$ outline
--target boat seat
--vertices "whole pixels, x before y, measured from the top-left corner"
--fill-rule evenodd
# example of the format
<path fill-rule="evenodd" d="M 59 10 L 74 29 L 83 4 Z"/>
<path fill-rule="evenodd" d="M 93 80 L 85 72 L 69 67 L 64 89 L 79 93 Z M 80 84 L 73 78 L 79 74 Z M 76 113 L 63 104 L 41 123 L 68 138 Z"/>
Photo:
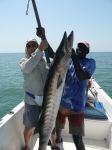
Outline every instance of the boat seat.
<path fill-rule="evenodd" d="M 91 106 L 91 103 L 89 107 L 89 105 L 88 104 L 85 108 L 85 112 L 84 110 L 85 118 L 93 119 L 106 120 L 108 119 L 108 118 L 106 114 L 105 110 L 103 106 L 103 103 L 96 100 L 93 101 L 95 102 L 92 102 L 94 105 Z"/>

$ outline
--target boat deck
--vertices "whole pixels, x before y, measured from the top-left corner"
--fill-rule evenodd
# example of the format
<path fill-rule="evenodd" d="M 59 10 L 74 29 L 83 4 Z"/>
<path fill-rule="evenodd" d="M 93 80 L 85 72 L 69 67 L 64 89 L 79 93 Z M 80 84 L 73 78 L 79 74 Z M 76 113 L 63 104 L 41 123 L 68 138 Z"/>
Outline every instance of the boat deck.
<path fill-rule="evenodd" d="M 108 119 L 106 120 L 93 119 L 85 118 L 85 132 L 84 141 L 86 148 L 86 150 L 112 150 L 112 99 L 107 95 L 106 94 L 101 87 L 100 88 L 95 81 L 94 85 L 96 86 L 92 87 L 98 92 L 97 97 L 99 101 L 99 102 L 103 103 L 104 108 L 106 112 Z M 10 113 L 6 114 L 0 121 L 0 150 L 19 150 L 24 146 L 23 129 L 24 131 L 23 120 L 24 103 L 22 100 L 22 102 L 13 109 L 12 109 Z M 73 142 L 70 133 L 69 135 L 68 121 L 66 121 L 66 125 L 63 131 L 62 137 L 63 137 L 63 147 L 62 149 L 60 145 L 61 150 L 76 150 L 75 146 Z M 33 150 L 37 150 L 39 145 L 38 134 L 34 134 L 30 143 L 30 149 Z M 48 145 L 46 150 L 51 150 L 51 147 L 49 146 Z M 10 135 L 10 139 L 9 137 Z"/>
<path fill-rule="evenodd" d="M 84 139 L 85 147 L 86 145 L 86 150 L 109 150 L 108 146 L 106 142 L 107 141 L 102 140 L 104 141 L 92 140 L 88 139 Z M 62 145 L 60 145 L 58 146 L 62 149 L 60 150 L 76 150 L 75 147 L 74 142 L 73 144 L 71 136 L 66 136 L 68 137 L 64 137 L 63 147 Z M 39 141 L 39 138 L 36 142 L 34 147 L 33 150 L 37 150 Z M 51 150 L 50 146 L 47 146 L 47 150 Z M 35 137 L 36 139 L 36 136 Z"/>

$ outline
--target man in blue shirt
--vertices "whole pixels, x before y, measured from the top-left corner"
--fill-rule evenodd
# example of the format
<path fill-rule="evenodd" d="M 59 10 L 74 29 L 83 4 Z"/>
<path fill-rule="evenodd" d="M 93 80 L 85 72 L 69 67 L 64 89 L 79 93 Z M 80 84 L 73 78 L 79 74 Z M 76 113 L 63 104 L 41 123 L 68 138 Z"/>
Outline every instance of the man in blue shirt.
<path fill-rule="evenodd" d="M 86 42 L 81 42 L 77 44 L 76 53 L 74 49 L 73 49 L 71 58 L 69 64 L 69 66 L 66 77 L 65 84 L 64 88 L 61 102 L 59 112 L 57 116 L 56 125 L 56 133 L 57 137 L 56 142 L 58 143 L 62 141 L 61 132 L 64 127 L 66 117 L 68 117 L 69 123 L 69 133 L 72 134 L 73 140 L 77 150 L 85 150 L 85 147 L 83 141 L 82 136 L 84 136 L 84 110 L 85 106 L 86 92 L 87 80 L 90 79 L 95 70 L 96 66 L 96 64 L 95 60 L 90 58 L 86 58 L 86 56 L 89 52 L 90 51 L 90 47 L 88 43 Z"/>

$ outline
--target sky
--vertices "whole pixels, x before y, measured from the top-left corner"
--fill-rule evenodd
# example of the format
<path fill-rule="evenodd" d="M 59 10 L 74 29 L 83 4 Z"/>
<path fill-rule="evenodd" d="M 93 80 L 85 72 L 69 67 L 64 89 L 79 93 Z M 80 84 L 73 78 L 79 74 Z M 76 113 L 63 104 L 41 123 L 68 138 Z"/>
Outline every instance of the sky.
<path fill-rule="evenodd" d="M 68 35 L 73 29 L 74 33 L 74 48 L 76 48 L 77 42 L 86 41 L 90 43 L 90 48 L 91 52 L 112 52 L 112 0 L 35 0 L 40 18 L 42 26 L 45 28 L 46 34 L 47 39 L 49 43 L 54 50 L 55 51 L 58 47 L 63 35 L 63 34 L 66 31 Z M 36 38 L 40 43 L 40 39 L 36 36 L 36 32 L 37 24 L 31 0 L 29 4 L 28 15 L 26 15 L 26 11 L 28 0 L 0 0 L 0 53 L 9 53 L 24 52 L 26 40 Z"/>

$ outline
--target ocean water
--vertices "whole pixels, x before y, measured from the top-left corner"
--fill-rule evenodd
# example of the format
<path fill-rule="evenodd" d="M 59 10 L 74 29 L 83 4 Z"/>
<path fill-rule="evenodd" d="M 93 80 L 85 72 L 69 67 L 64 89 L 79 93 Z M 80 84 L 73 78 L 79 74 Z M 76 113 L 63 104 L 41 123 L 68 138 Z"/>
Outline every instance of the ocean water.
<path fill-rule="evenodd" d="M 13 108 L 22 101 L 24 97 L 23 88 L 23 76 L 19 67 L 19 62 L 22 57 L 24 57 L 24 54 L 22 53 L 0 53 L 0 118 L 2 117 L 9 112 Z M 99 84 L 111 98 L 112 96 L 112 52 L 92 52 L 94 53 L 90 53 L 88 57 L 91 57 L 95 59 L 96 61 L 96 70 L 93 76 Z"/>

